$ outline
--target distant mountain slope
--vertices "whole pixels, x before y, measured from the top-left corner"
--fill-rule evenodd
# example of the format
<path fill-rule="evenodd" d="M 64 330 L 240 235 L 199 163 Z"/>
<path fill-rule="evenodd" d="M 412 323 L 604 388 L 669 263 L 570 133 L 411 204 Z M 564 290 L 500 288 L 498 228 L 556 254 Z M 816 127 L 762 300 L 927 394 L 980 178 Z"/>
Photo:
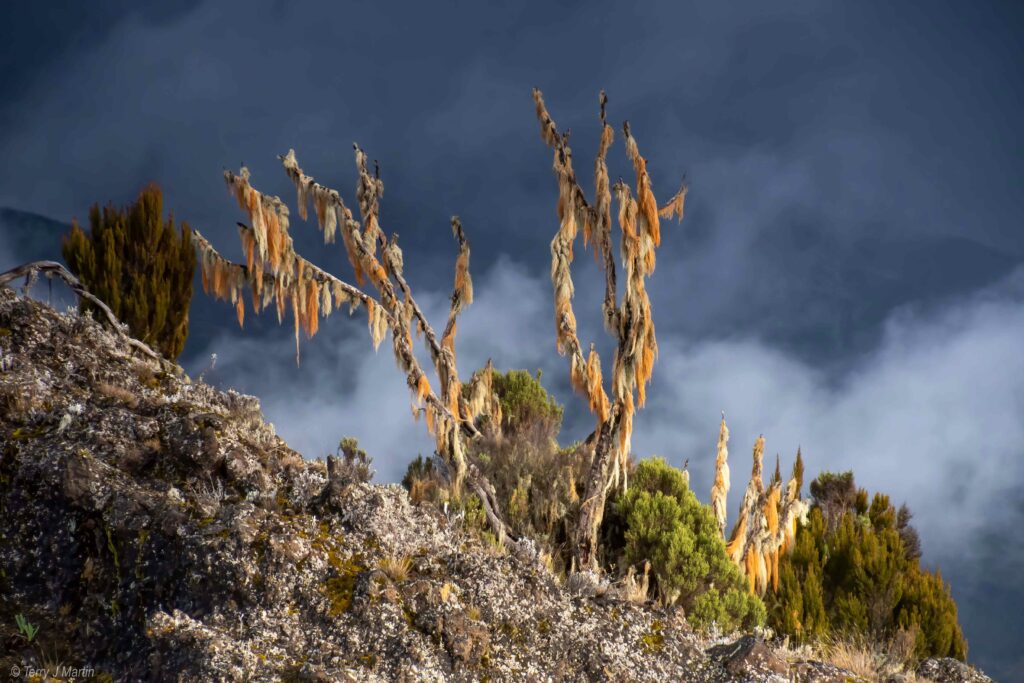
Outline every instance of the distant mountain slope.
<path fill-rule="evenodd" d="M 70 223 L 65 223 L 39 214 L 6 207 L 0 207 L 0 271 L 6 270 L 16 265 L 33 260 L 60 260 L 60 237 L 70 229 Z"/>

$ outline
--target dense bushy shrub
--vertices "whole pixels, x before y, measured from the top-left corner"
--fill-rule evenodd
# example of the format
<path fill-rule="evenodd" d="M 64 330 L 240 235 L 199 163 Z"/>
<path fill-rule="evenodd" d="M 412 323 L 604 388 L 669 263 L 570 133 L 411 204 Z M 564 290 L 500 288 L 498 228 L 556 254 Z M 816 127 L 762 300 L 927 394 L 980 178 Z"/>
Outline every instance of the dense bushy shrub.
<path fill-rule="evenodd" d="M 728 559 L 711 510 L 690 491 L 683 472 L 656 458 L 631 467 L 629 493 L 608 501 L 602 533 L 602 565 L 612 576 L 641 575 L 649 561 L 654 592 L 664 603 L 683 605 L 691 624 L 732 630 L 764 623 L 766 611 L 760 599 L 750 594 L 737 568 Z M 471 458 L 493 485 L 513 534 L 536 539 L 557 572 L 566 572 L 571 568 L 569 540 L 578 509 L 584 477 L 590 464 L 586 443 L 561 449 L 557 441 L 563 410 L 536 378 L 523 370 L 494 374 L 493 385 L 503 409 L 501 426 L 481 422 L 483 437 L 472 444 Z M 449 509 L 465 513 L 468 524 L 475 520 L 474 495 L 468 494 L 463 501 L 448 501 L 436 460 L 419 457 L 409 467 L 403 482 L 414 501 L 448 502 Z"/>
<path fill-rule="evenodd" d="M 509 433 L 540 427 L 544 430 L 550 432 L 551 438 L 556 438 L 561 425 L 564 408 L 542 387 L 540 371 L 534 377 L 524 370 L 511 370 L 505 373 L 493 371 L 492 385 L 500 401 L 502 412 L 502 432 Z"/>
<path fill-rule="evenodd" d="M 914 653 L 917 657 L 946 656 L 964 659 L 967 646 L 958 622 L 956 605 L 939 573 L 932 573 L 919 566 L 920 549 L 917 535 L 909 523 L 911 515 L 904 505 L 897 512 L 887 496 L 878 493 L 869 499 L 867 491 L 855 487 L 852 473 L 837 474 L 825 473 L 810 485 L 814 501 L 808 524 L 798 531 L 795 547 L 780 560 L 780 584 L 778 593 L 766 595 L 771 626 L 781 632 L 805 641 L 831 633 L 860 635 L 879 641 L 891 640 L 901 634 L 914 634 Z"/>
<path fill-rule="evenodd" d="M 501 404 L 502 420 L 500 427 L 484 424 L 484 437 L 473 444 L 470 457 L 487 475 L 505 512 L 507 522 L 515 535 L 532 537 L 553 559 L 553 566 L 561 572 L 568 568 L 570 530 L 577 511 L 585 468 L 589 463 L 581 447 L 560 448 L 557 440 L 564 410 L 540 383 L 540 374 L 533 376 L 522 370 L 511 370 L 506 373 L 494 372 L 492 384 Z"/>
<path fill-rule="evenodd" d="M 506 522 L 515 536 L 534 538 L 552 559 L 552 565 L 558 572 L 568 569 L 569 533 L 576 514 L 585 469 L 590 463 L 580 446 L 560 447 L 557 440 L 564 409 L 542 386 L 539 373 L 535 376 L 523 370 L 512 370 L 505 373 L 494 371 L 492 385 L 499 399 L 502 415 L 501 424 L 491 424 L 486 416 L 478 422 L 483 436 L 471 443 L 469 458 L 487 477 L 494 488 Z M 464 492 L 462 500 L 451 500 L 445 485 L 445 475 L 438 460 L 419 457 L 409 465 L 403 482 L 414 502 L 428 501 L 441 505 L 446 503 L 454 514 L 465 513 L 467 523 L 475 520 L 480 503 L 472 493 Z"/>
<path fill-rule="evenodd" d="M 162 193 L 157 185 L 151 185 L 142 191 L 134 204 L 123 209 L 108 206 L 101 210 L 97 204 L 89 212 L 90 228 L 88 234 L 75 223 L 62 241 L 62 255 L 72 273 L 78 277 L 84 287 L 108 305 L 119 320 L 127 324 L 133 336 L 157 349 L 172 361 L 183 351 L 188 334 L 188 313 L 192 294 L 195 254 L 188 224 L 176 229 L 173 218 L 163 219 Z M 82 310 L 91 310 L 90 304 L 83 301 Z"/>
<path fill-rule="evenodd" d="M 765 609 L 760 599 L 748 592 L 746 583 L 725 554 L 725 546 L 710 508 L 699 501 L 689 488 L 683 472 L 670 466 L 660 457 L 639 462 L 632 474 L 629 490 L 615 500 L 608 515 L 607 548 L 621 548 L 620 565 L 639 567 L 649 560 L 657 594 L 664 603 L 682 605 L 692 626 L 705 627 L 714 623 L 724 630 L 751 627 L 765 622 Z M 621 546 L 615 541 L 621 532 Z"/>

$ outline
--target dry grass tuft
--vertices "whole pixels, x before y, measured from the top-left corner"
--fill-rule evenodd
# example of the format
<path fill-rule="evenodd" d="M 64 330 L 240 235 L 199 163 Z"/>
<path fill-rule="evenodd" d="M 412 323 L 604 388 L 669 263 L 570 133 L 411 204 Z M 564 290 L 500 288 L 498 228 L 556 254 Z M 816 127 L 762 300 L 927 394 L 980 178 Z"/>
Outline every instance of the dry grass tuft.
<path fill-rule="evenodd" d="M 100 382 L 95 386 L 95 391 L 102 396 L 113 399 L 123 403 L 131 408 L 136 408 L 140 400 L 134 393 L 125 388 L 108 383 Z"/>
<path fill-rule="evenodd" d="M 401 556 L 389 556 L 380 561 L 379 569 L 389 578 L 396 583 L 404 582 L 409 576 L 412 565 L 412 558 L 406 555 Z"/>
<path fill-rule="evenodd" d="M 875 652 L 862 644 L 851 639 L 845 639 L 828 642 L 825 652 L 830 663 L 842 669 L 850 671 L 860 677 L 870 681 L 875 681 L 879 680 L 878 661 Z"/>
<path fill-rule="evenodd" d="M 643 573 L 640 578 L 637 577 L 635 567 L 630 566 L 626 575 L 617 587 L 618 598 L 630 602 L 642 604 L 647 601 L 649 590 L 650 562 L 645 562 Z"/>
<path fill-rule="evenodd" d="M 822 645 L 820 655 L 828 662 L 838 667 L 852 672 L 861 678 L 872 683 L 886 681 L 896 678 L 910 682 L 925 683 L 924 679 L 918 679 L 914 674 L 915 663 L 913 655 L 916 632 L 901 630 L 893 639 L 883 642 L 872 641 L 859 636 L 836 636 L 828 639 Z"/>

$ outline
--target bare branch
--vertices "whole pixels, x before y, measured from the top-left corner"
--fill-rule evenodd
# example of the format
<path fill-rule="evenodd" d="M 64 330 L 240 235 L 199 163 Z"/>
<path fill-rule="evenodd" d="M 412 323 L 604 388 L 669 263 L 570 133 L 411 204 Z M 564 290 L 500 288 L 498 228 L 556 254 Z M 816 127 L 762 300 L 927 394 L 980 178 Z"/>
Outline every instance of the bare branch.
<path fill-rule="evenodd" d="M 109 307 L 97 297 L 84 288 L 80 281 L 61 264 L 57 262 L 45 260 L 41 260 L 23 264 L 0 274 L 0 286 L 9 286 L 10 282 L 24 276 L 27 282 L 33 281 L 40 273 L 48 278 L 56 277 L 60 279 L 81 299 L 87 301 L 102 312 L 107 321 L 118 335 L 123 338 L 128 345 L 164 365 L 171 365 L 168 361 L 144 343 L 128 335 L 125 326 L 119 321 Z"/>
<path fill-rule="evenodd" d="M 279 159 L 296 187 L 300 216 L 306 219 L 311 198 L 326 242 L 333 242 L 336 227 L 341 229 L 344 245 L 358 285 L 367 277 L 379 293 L 376 299 L 354 286 L 345 283 L 296 255 L 287 228 L 287 210 L 277 197 L 266 197 L 251 187 L 247 170 L 243 168 L 239 175 L 224 173 L 230 188 L 253 223 L 252 229 L 240 224 L 240 237 L 247 256 L 247 266 L 232 264 L 216 253 L 204 238 L 197 243 L 203 254 L 204 288 L 211 287 L 218 298 L 230 298 L 238 306 L 240 324 L 245 314 L 238 291 L 246 282 L 252 287 L 256 311 L 274 301 L 281 321 L 287 300 L 291 305 L 295 323 L 297 361 L 300 326 L 311 336 L 317 331 L 319 314 L 329 315 L 332 306 L 347 300 L 351 309 L 361 303 L 367 310 L 372 340 L 376 348 L 390 328 L 395 359 L 414 395 L 414 416 L 425 415 L 428 431 L 434 436 L 437 452 L 453 472 L 452 488 L 458 493 L 466 480 L 478 491 L 495 534 L 502 540 L 508 538 L 493 491 L 485 477 L 466 459 L 465 440 L 480 436 L 473 422 L 475 415 L 463 397 L 454 359 L 454 315 L 449 317 L 451 324 L 440 344 L 413 296 L 403 274 L 403 257 L 394 234 L 387 240 L 379 222 L 379 204 L 384 188 L 377 162 L 371 176 L 364 151 L 354 144 L 359 180 L 356 193 L 364 226 L 362 230 L 338 192 L 317 183 L 300 168 L 293 149 Z M 455 234 L 460 243 L 453 308 L 455 314 L 473 299 L 468 271 L 469 247 L 459 225 Z M 425 333 L 441 386 L 441 396 L 435 394 L 413 351 L 411 328 L 413 317 Z M 398 300 L 392 277 L 397 281 L 405 301 Z"/>

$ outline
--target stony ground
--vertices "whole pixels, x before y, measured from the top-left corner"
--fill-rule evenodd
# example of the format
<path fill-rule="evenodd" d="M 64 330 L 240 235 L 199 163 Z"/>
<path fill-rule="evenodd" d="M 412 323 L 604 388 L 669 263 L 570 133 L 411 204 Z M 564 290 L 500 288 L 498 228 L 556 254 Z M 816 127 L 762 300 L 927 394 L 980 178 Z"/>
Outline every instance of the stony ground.
<path fill-rule="evenodd" d="M 854 680 L 852 675 L 827 664 L 785 657 L 753 637 L 708 640 L 690 631 L 682 614 L 622 601 L 582 580 L 567 589 L 537 561 L 528 543 L 499 551 L 463 530 L 461 521 L 429 507 L 412 506 L 401 487 L 347 482 L 342 472 L 330 479 L 324 462 L 304 460 L 272 432 L 254 398 L 221 392 L 131 352 L 119 338 L 87 317 L 55 311 L 0 287 L 0 675 L 29 670 L 40 681 L 43 666 L 89 670 L 90 680 L 271 681 L 592 681 Z M 936 680 L 963 680 L 978 673 L 944 660 L 925 663 Z M 31 641 L 17 627 L 18 614 L 40 630 Z"/>

